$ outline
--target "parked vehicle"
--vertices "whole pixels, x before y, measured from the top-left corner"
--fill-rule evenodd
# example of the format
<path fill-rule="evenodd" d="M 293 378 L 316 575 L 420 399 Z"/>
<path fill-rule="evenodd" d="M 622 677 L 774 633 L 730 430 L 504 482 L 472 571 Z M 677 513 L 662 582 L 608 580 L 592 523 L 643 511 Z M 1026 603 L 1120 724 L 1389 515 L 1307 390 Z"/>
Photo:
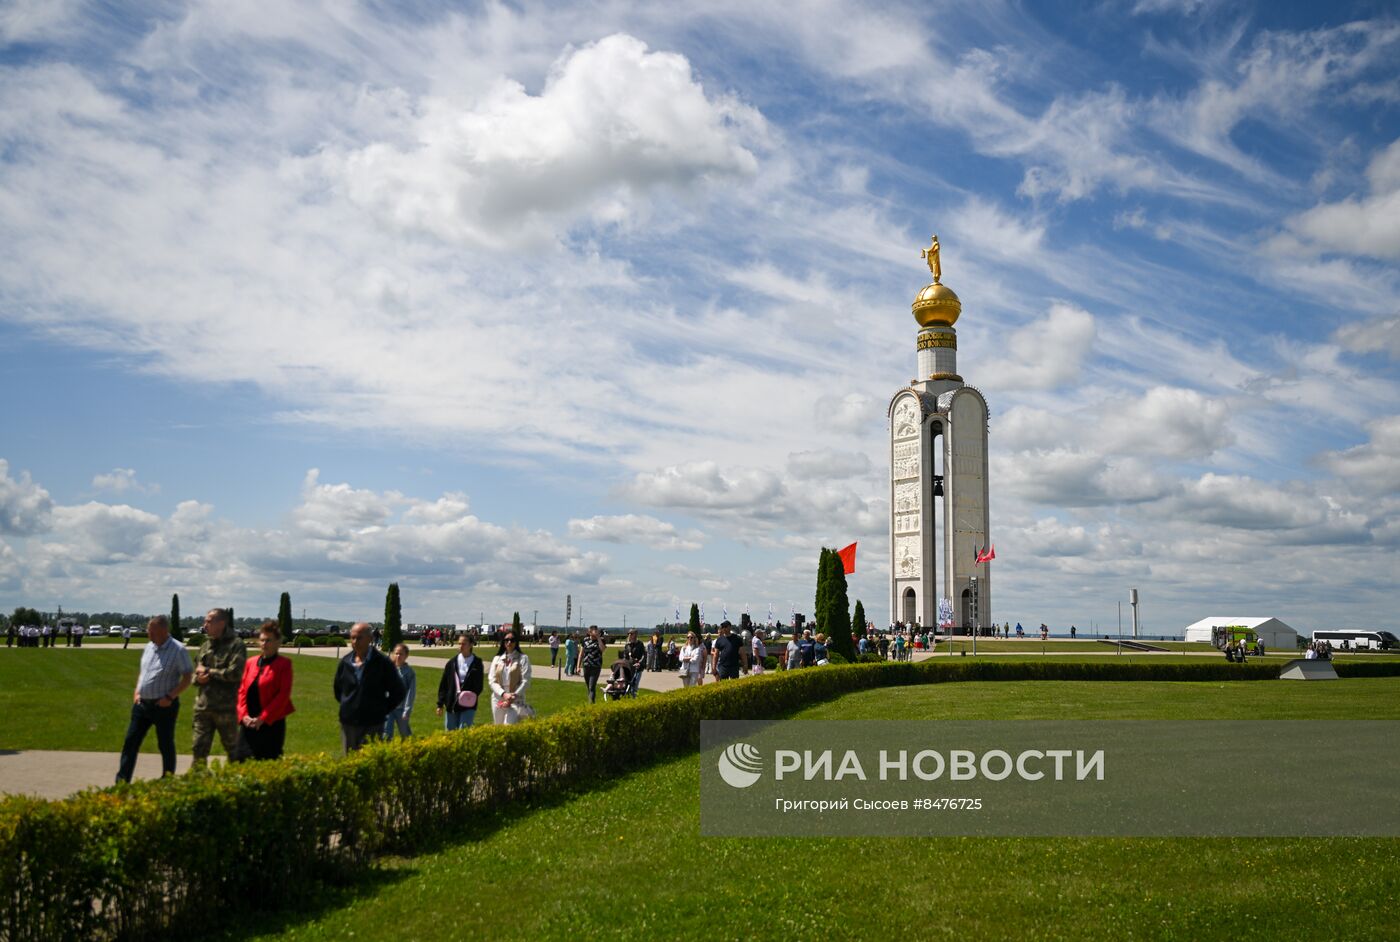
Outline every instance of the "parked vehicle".
<path fill-rule="evenodd" d="M 1400 640 L 1392 632 L 1381 630 L 1334 629 L 1313 631 L 1312 641 L 1326 641 L 1338 650 L 1388 650 L 1400 647 Z"/>

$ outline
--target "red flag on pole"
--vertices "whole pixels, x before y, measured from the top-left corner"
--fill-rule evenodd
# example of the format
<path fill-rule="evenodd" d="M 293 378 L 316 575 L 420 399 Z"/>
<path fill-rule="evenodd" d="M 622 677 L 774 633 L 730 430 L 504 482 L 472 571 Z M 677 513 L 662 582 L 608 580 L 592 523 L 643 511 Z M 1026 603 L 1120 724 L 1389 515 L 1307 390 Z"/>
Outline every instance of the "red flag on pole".
<path fill-rule="evenodd" d="M 845 574 L 849 575 L 855 573 L 856 567 L 856 555 L 857 543 L 853 543 L 838 551 L 838 555 L 841 559 L 843 564 Z"/>
<path fill-rule="evenodd" d="M 981 563 L 988 562 L 996 558 L 995 547 L 993 542 L 987 549 L 978 551 L 976 559 L 976 563 Z"/>

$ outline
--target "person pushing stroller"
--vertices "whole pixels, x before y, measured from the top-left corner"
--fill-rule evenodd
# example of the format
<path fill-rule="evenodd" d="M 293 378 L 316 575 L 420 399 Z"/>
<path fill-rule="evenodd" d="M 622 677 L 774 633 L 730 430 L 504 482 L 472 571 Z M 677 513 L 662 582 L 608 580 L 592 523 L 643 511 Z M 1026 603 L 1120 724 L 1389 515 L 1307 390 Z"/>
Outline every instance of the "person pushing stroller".
<path fill-rule="evenodd" d="M 628 695 L 635 668 L 631 660 L 624 653 L 612 666 L 610 679 L 604 687 L 605 700 L 620 700 Z"/>

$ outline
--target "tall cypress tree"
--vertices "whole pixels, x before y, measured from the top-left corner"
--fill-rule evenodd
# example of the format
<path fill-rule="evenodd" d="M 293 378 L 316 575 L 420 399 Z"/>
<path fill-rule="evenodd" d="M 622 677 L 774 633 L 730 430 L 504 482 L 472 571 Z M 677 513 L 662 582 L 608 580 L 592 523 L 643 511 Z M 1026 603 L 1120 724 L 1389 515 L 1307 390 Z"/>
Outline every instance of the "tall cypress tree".
<path fill-rule="evenodd" d="M 826 609 L 829 593 L 829 559 L 832 553 L 828 548 L 822 547 L 817 570 L 817 580 L 812 620 L 825 627 L 826 621 Z"/>
<path fill-rule="evenodd" d="M 180 609 L 178 593 L 172 594 L 170 620 L 170 628 L 172 636 L 181 641 L 184 641 L 184 632 L 180 620 Z"/>
<path fill-rule="evenodd" d="M 856 655 L 851 638 L 851 624 L 848 592 L 843 563 L 838 553 L 831 551 L 828 556 L 827 607 L 822 625 L 827 637 L 827 647 L 841 654 L 849 660 L 854 660 Z"/>
<path fill-rule="evenodd" d="M 397 583 L 391 583 L 388 587 L 386 598 L 383 640 L 385 649 L 391 650 L 403 641 L 401 604 L 399 587 Z"/>
<path fill-rule="evenodd" d="M 293 621 L 290 596 L 289 592 L 283 592 L 280 597 L 278 617 L 279 628 L 283 642 L 290 642 L 293 632 Z"/>
<path fill-rule="evenodd" d="M 519 646 L 522 633 L 522 624 L 519 613 L 518 611 L 513 614 L 512 626 L 512 630 L 517 640 L 517 646 Z"/>
<path fill-rule="evenodd" d="M 691 603 L 688 625 L 688 631 L 695 633 L 698 639 L 702 633 L 700 621 L 698 603 Z"/>
<path fill-rule="evenodd" d="M 863 636 L 867 633 L 866 628 L 866 624 L 867 620 L 862 601 L 858 599 L 855 604 L 854 612 L 852 618 L 852 631 L 858 638 Z"/>

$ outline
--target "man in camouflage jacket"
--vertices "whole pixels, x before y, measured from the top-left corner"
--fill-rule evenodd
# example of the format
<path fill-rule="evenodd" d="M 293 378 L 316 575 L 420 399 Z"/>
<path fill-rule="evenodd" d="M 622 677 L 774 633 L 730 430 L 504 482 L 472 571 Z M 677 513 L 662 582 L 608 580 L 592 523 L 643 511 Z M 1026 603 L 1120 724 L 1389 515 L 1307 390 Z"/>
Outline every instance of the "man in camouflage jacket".
<path fill-rule="evenodd" d="M 206 767 L 216 729 L 226 754 L 231 754 L 237 738 L 237 696 L 246 658 L 246 647 L 234 630 L 228 609 L 212 609 L 206 615 L 203 623 L 205 636 L 195 660 L 194 682 L 198 690 L 193 715 L 192 768 Z"/>

